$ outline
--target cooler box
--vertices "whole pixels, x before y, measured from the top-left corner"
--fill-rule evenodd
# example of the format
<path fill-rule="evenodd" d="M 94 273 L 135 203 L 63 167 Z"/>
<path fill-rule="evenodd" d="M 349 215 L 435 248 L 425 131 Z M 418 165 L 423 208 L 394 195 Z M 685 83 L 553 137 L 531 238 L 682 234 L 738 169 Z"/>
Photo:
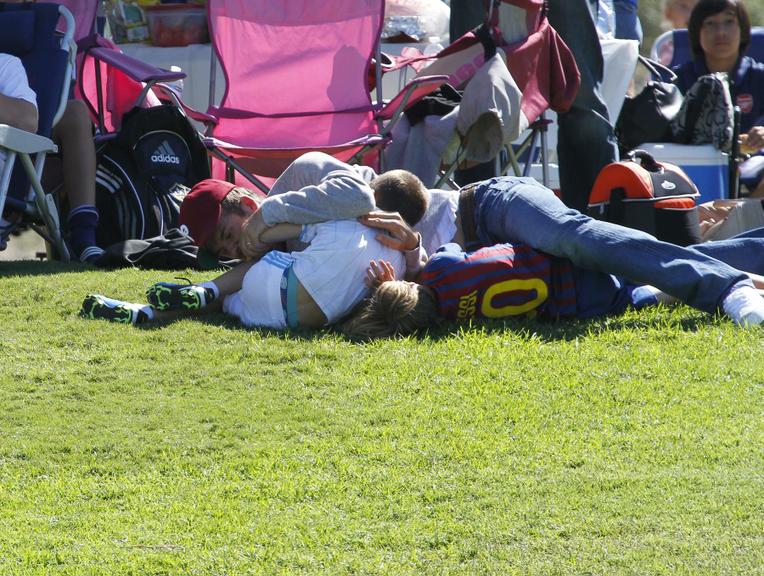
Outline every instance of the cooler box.
<path fill-rule="evenodd" d="M 549 162 L 548 167 L 548 177 L 549 179 L 547 187 L 553 190 L 559 196 L 560 187 L 559 178 L 559 168 L 557 164 Z M 543 183 L 543 168 L 541 164 L 533 163 L 531 167 L 529 175 L 534 178 L 540 183 Z M 508 174 L 513 175 L 512 170 Z"/>
<path fill-rule="evenodd" d="M 682 168 L 698 189 L 700 196 L 697 203 L 729 198 L 729 157 L 710 145 L 687 145 L 667 143 L 644 143 L 637 148 L 647 150 L 657 161 L 672 163 Z"/>

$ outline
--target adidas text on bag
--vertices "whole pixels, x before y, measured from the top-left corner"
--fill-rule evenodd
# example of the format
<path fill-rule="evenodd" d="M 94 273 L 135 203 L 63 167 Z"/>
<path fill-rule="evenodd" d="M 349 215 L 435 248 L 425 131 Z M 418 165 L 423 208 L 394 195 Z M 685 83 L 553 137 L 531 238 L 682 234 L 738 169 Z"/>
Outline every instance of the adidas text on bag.
<path fill-rule="evenodd" d="M 206 151 L 199 135 L 184 115 L 174 106 L 158 106 L 145 109 L 134 109 L 125 116 L 118 135 L 99 148 L 97 157 L 96 186 L 96 202 L 100 215 L 97 237 L 99 246 L 107 246 L 128 239 L 141 239 L 157 237 L 176 227 L 181 203 L 187 189 L 210 175 Z"/>

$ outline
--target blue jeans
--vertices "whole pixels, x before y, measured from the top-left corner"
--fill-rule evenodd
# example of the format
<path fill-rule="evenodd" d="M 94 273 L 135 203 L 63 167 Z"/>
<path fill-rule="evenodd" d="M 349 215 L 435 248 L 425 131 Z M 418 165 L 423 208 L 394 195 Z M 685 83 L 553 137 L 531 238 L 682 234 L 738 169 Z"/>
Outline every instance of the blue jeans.
<path fill-rule="evenodd" d="M 575 100 L 569 111 L 558 115 L 558 138 L 557 149 L 559 164 L 560 187 L 563 200 L 567 205 L 581 211 L 585 211 L 590 193 L 597 175 L 604 166 L 618 159 L 617 143 L 607 109 L 599 91 L 603 75 L 603 58 L 599 40 L 592 15 L 596 16 L 597 0 L 549 0 L 549 21 L 572 51 L 581 74 L 581 84 Z"/>
<path fill-rule="evenodd" d="M 657 299 L 651 292 L 640 289 L 627 280 L 612 275 L 574 267 L 577 310 L 577 317 L 582 318 L 621 314 L 629 307 L 637 309 L 657 304 Z M 703 253 L 742 271 L 764 275 L 764 238 L 750 237 L 746 239 L 740 238 L 718 241 L 713 241 L 691 247 Z"/>
<path fill-rule="evenodd" d="M 481 182 L 475 187 L 474 206 L 475 231 L 479 242 L 485 246 L 505 242 L 523 242 L 536 249 L 551 255 L 569 259 L 577 267 L 626 278 L 633 284 L 649 284 L 703 311 L 714 313 L 733 286 L 752 283 L 746 274 L 708 255 L 707 245 L 686 248 L 660 241 L 647 233 L 594 219 L 567 207 L 549 190 L 531 178 L 502 177 Z M 726 243 L 716 249 L 735 259 L 731 246 Z"/>
<path fill-rule="evenodd" d="M 575 267 L 573 271 L 575 281 L 576 303 L 576 318 L 587 318 L 622 314 L 628 307 L 637 308 L 657 304 L 657 299 L 654 295 L 634 290 L 636 286 L 622 279 L 612 275 Z"/>

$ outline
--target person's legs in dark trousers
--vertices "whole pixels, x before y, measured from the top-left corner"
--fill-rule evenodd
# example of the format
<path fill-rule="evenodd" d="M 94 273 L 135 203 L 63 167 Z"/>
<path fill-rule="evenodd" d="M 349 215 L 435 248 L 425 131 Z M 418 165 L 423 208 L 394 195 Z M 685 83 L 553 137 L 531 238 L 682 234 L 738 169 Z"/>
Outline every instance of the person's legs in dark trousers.
<path fill-rule="evenodd" d="M 598 173 L 606 165 L 618 159 L 617 144 L 605 104 L 599 92 L 603 74 L 603 58 L 599 40 L 592 15 L 597 8 L 597 0 L 549 0 L 549 22 L 555 28 L 572 51 L 581 73 L 581 87 L 570 110 L 558 116 L 558 142 L 557 147 L 562 199 L 569 206 L 581 211 L 586 211 L 589 194 Z"/>
<path fill-rule="evenodd" d="M 475 28 L 483 22 L 485 12 L 483 0 L 451 0 L 450 6 L 449 41 L 453 42 L 467 32 Z"/>
<path fill-rule="evenodd" d="M 615 20 L 616 26 L 615 37 L 619 39 L 636 40 L 641 44 L 643 36 L 643 32 L 640 20 L 637 11 L 637 2 L 633 0 L 613 0 L 615 12 Z"/>
<path fill-rule="evenodd" d="M 450 7 L 449 41 L 453 42 L 469 31 L 483 23 L 485 14 L 484 0 L 451 0 Z M 460 186 L 486 179 L 496 175 L 495 162 L 491 161 L 466 169 L 457 169 L 454 174 L 454 181 Z"/>

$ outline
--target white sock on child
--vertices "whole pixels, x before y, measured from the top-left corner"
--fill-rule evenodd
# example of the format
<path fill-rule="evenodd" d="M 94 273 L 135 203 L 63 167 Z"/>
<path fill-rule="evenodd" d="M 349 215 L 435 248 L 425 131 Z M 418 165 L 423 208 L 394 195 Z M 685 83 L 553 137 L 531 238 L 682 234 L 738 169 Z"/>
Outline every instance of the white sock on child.
<path fill-rule="evenodd" d="M 639 287 L 650 292 L 656 299 L 658 303 L 666 305 L 676 303 L 678 299 L 664 292 L 653 286 L 649 285 Z"/>
<path fill-rule="evenodd" d="M 211 290 L 213 293 L 216 300 L 218 298 L 220 294 L 219 289 L 215 283 L 210 281 L 206 282 L 204 282 L 197 285 L 200 287 Z"/>
<path fill-rule="evenodd" d="M 753 286 L 744 285 L 733 289 L 722 302 L 722 308 L 726 315 L 737 324 L 744 327 L 758 325 L 764 322 L 764 300 Z"/>

